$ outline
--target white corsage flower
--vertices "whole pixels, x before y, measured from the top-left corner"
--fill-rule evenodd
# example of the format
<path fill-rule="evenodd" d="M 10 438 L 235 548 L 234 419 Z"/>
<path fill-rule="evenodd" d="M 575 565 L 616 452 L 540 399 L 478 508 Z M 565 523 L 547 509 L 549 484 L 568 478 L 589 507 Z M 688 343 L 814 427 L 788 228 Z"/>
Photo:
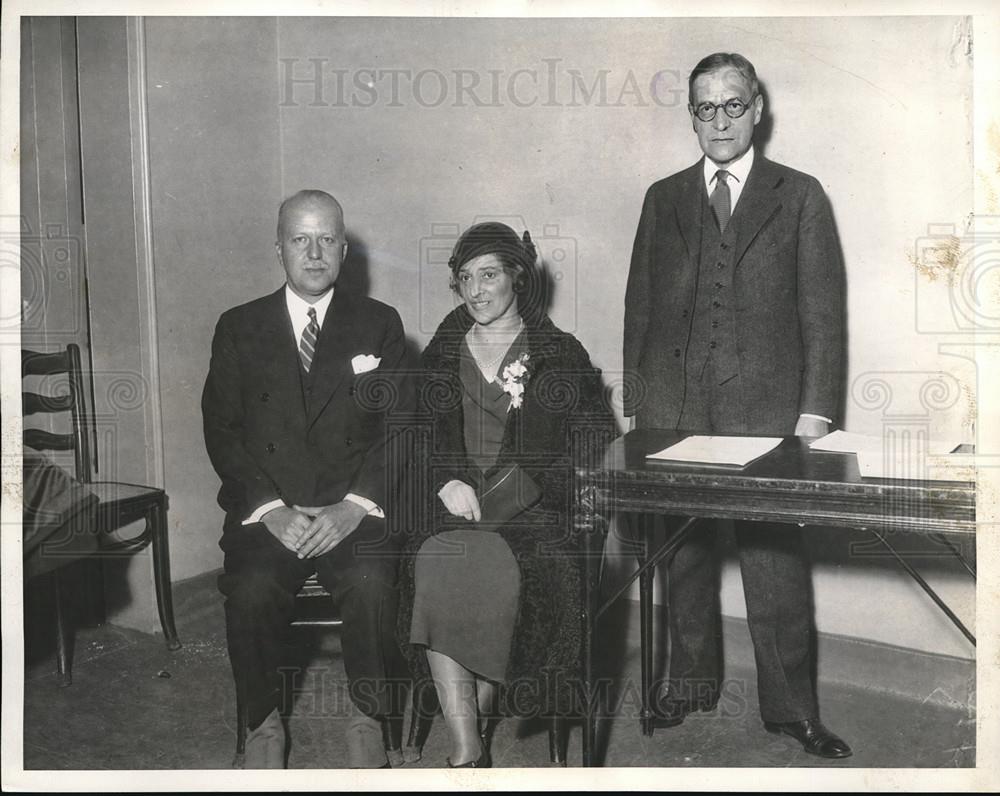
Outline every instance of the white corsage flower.
<path fill-rule="evenodd" d="M 504 367 L 501 375 L 496 378 L 497 383 L 501 386 L 502 390 L 510 396 L 511 400 L 508 410 L 521 408 L 525 387 L 529 375 L 527 365 L 530 355 L 526 352 Z"/>

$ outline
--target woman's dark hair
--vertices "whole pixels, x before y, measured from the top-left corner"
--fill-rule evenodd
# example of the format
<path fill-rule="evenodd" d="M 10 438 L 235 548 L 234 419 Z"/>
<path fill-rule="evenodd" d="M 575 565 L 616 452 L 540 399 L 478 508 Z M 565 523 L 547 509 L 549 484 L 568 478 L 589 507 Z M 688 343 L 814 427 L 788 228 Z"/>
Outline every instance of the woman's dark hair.
<path fill-rule="evenodd" d="M 520 315 L 528 322 L 536 321 L 544 311 L 544 302 L 542 293 L 543 283 L 536 261 L 537 251 L 527 230 L 521 239 L 512 228 L 500 222 L 485 222 L 474 225 L 463 232 L 456 244 L 448 263 L 451 270 L 451 288 L 459 293 L 458 275 L 461 268 L 470 261 L 478 257 L 489 254 L 495 255 L 502 266 L 512 277 Z"/>

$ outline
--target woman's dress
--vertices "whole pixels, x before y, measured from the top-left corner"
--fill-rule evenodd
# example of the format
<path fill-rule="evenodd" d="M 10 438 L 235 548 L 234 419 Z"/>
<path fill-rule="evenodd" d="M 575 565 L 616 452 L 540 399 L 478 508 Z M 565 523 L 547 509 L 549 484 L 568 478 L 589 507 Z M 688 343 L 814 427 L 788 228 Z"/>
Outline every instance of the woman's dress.
<path fill-rule="evenodd" d="M 415 591 L 410 641 L 446 655 L 476 674 L 493 681 L 502 681 L 505 675 L 516 618 L 520 584 L 519 568 L 510 547 L 499 534 L 470 527 L 444 531 L 426 540 L 420 548 L 415 565 Z M 463 392 L 464 443 L 470 460 L 482 473 L 494 465 L 501 448 L 511 399 L 495 380 L 486 381 L 464 340 L 460 352 L 459 375 Z M 523 333 L 513 341 L 498 370 L 518 357 L 524 350 Z"/>
<path fill-rule="evenodd" d="M 425 657 L 426 645 L 452 657 L 472 671 L 499 683 L 499 707 L 504 715 L 545 716 L 573 714 L 579 709 L 583 598 L 579 541 L 573 521 L 575 498 L 571 476 L 576 465 L 599 458 L 615 433 L 614 420 L 604 399 L 601 376 L 576 338 L 558 329 L 547 317 L 525 322 L 525 330 L 504 359 L 507 363 L 524 352 L 529 354 L 522 406 L 508 410 L 509 398 L 505 394 L 491 411 L 483 412 L 484 396 L 465 387 L 471 383 L 484 392 L 489 388 L 468 353 L 465 337 L 474 321 L 462 305 L 445 317 L 422 356 L 421 415 L 429 450 L 414 468 L 414 518 L 405 547 L 408 554 L 401 565 L 398 636 L 410 666 L 416 689 L 432 699 L 435 691 Z M 515 464 L 542 490 L 540 502 L 503 526 L 485 533 L 475 529 L 474 523 L 449 515 L 436 493 L 450 480 L 457 479 L 476 486 L 485 473 L 489 477 Z M 438 571 L 427 560 L 446 557 L 417 555 L 429 540 L 456 532 L 466 533 L 449 577 L 456 578 L 447 589 L 437 589 Z M 433 568 L 419 579 L 444 594 L 432 595 L 417 585 L 417 566 Z M 468 631 L 451 631 L 446 625 L 457 620 L 468 625 Z M 518 581 L 514 583 L 509 561 L 515 562 Z M 465 416 L 480 415 L 479 422 L 465 423 Z M 515 613 L 512 632 L 508 613 L 512 605 Z"/>

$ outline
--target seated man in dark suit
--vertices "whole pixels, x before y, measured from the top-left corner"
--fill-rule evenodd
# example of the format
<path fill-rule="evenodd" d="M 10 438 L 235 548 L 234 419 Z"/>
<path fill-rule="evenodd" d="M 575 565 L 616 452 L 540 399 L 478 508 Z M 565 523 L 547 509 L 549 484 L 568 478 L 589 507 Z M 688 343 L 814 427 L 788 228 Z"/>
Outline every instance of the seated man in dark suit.
<path fill-rule="evenodd" d="M 625 405 L 625 415 L 635 415 L 637 426 L 722 434 L 820 436 L 826 433 L 839 405 L 843 383 L 843 265 L 831 207 L 816 178 L 768 160 L 754 150 L 752 138 L 765 106 L 753 65 L 739 54 L 715 53 L 697 63 L 689 78 L 689 115 L 704 157 L 692 166 L 652 185 L 646 195 L 633 250 L 625 300 L 624 369 L 642 379 L 644 400 Z M 821 723 L 812 678 L 813 654 L 809 575 L 797 526 L 739 521 L 735 525 L 749 626 L 755 653 L 761 714 L 767 729 L 795 737 L 809 753 L 828 758 L 849 757 L 851 748 Z M 719 599 L 713 548 L 716 524 L 707 522 L 678 551 L 668 566 L 671 645 L 669 686 L 659 699 L 660 724 L 679 725 L 690 712 L 714 710 L 719 698 L 721 671 Z"/>
<path fill-rule="evenodd" d="M 342 647 L 354 713 L 347 731 L 351 767 L 387 767 L 380 724 L 391 711 L 390 680 L 403 664 L 394 637 L 396 608 L 394 540 L 386 532 L 385 511 L 393 495 L 386 459 L 388 409 L 405 409 L 413 390 L 401 371 L 405 338 L 398 312 L 383 303 L 334 287 L 347 251 L 343 214 L 339 203 L 327 193 L 309 189 L 284 200 L 279 210 L 276 249 L 287 283 L 276 292 L 225 312 L 217 324 L 202 403 L 207 450 L 222 483 L 218 501 L 226 513 L 221 546 L 226 555 L 219 588 L 226 596 L 227 640 L 237 689 L 249 713 L 245 767 L 284 767 L 285 735 L 279 712 L 281 685 L 278 669 L 282 639 L 292 615 L 295 593 L 313 571 L 338 605 L 343 618 Z M 375 406 L 371 395 L 395 395 L 395 407 Z"/>

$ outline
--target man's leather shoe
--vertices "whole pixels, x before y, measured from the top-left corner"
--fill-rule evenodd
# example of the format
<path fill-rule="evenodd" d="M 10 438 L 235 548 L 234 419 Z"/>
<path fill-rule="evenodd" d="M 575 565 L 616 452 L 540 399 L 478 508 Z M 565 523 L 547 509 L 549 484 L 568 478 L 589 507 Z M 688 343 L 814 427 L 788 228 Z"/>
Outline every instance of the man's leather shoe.
<path fill-rule="evenodd" d="M 718 691 L 692 699 L 686 699 L 667 693 L 660 697 L 653 706 L 653 725 L 657 728 L 667 728 L 680 725 L 690 713 L 699 712 L 710 712 L 716 709 L 719 699 Z"/>
<path fill-rule="evenodd" d="M 257 728 L 249 731 L 246 739 L 244 758 L 242 767 L 246 769 L 285 769 L 285 732 L 278 710 L 274 709 Z"/>
<path fill-rule="evenodd" d="M 818 718 L 814 718 L 795 722 L 779 723 L 764 722 L 766 731 L 773 733 L 783 733 L 799 741 L 807 753 L 826 758 L 835 759 L 845 758 L 852 755 L 852 751 L 848 744 L 826 728 Z"/>
<path fill-rule="evenodd" d="M 381 721 L 359 713 L 350 717 L 346 735 L 348 754 L 348 764 L 350 768 L 382 768 L 389 764 L 383 740 Z"/>

